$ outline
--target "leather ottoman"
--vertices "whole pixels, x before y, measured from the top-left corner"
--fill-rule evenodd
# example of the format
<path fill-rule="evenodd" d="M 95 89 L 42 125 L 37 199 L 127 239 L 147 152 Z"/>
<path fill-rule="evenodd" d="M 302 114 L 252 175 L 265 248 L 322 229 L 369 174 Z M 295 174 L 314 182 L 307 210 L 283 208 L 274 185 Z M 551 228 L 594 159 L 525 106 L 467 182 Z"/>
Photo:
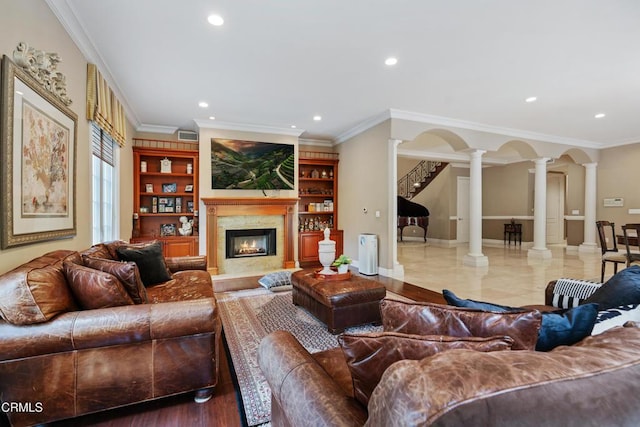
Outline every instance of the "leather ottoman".
<path fill-rule="evenodd" d="M 358 276 L 353 276 L 345 280 L 324 280 L 316 278 L 313 270 L 308 269 L 295 272 L 291 275 L 293 304 L 298 305 L 306 309 L 321 321 L 326 324 L 329 332 L 336 334 L 341 332 L 348 327 L 369 323 L 381 323 L 379 303 L 386 295 L 386 290 L 383 284 L 373 280 Z"/>

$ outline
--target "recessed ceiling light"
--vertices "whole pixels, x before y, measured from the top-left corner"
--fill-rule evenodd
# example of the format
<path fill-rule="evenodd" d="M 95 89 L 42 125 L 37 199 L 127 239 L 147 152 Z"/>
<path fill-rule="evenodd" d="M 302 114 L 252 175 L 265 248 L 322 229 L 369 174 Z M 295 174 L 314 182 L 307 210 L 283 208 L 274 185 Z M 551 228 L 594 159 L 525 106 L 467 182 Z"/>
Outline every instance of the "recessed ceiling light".
<path fill-rule="evenodd" d="M 215 120 L 215 116 L 209 116 L 210 121 L 211 120 Z"/>
<path fill-rule="evenodd" d="M 202 108 L 206 108 L 208 107 L 208 103 L 203 101 L 202 101 L 198 103 L 198 106 Z"/>
<path fill-rule="evenodd" d="M 391 66 L 396 65 L 398 61 L 397 58 L 393 57 L 390 57 L 386 59 L 385 62 L 386 65 Z"/>
<path fill-rule="evenodd" d="M 604 113 L 598 113 L 597 115 L 596 113 L 594 117 L 597 119 L 603 118 L 607 115 Z"/>
<path fill-rule="evenodd" d="M 291 128 L 295 129 L 296 127 L 296 125 L 291 125 Z"/>
<path fill-rule="evenodd" d="M 535 102 L 537 99 L 537 97 L 533 96 L 531 97 L 529 97 L 525 99 L 525 102 L 530 103 Z"/>
<path fill-rule="evenodd" d="M 210 24 L 216 26 L 221 26 L 224 24 L 224 20 L 221 16 L 216 14 L 211 14 L 213 15 L 209 15 L 207 19 Z"/>
<path fill-rule="evenodd" d="M 315 115 L 313 118 L 314 121 L 321 121 L 322 119 L 323 118 L 319 115 Z"/>

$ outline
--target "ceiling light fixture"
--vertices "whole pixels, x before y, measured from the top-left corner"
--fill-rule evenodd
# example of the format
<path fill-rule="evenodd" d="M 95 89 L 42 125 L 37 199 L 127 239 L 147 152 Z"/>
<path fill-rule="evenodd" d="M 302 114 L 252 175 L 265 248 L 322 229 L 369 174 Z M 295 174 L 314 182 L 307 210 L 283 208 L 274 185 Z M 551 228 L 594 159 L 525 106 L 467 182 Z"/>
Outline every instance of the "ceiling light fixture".
<path fill-rule="evenodd" d="M 529 97 L 525 99 L 525 102 L 530 103 L 535 102 L 537 99 L 537 97 L 533 96 L 531 97 Z"/>
<path fill-rule="evenodd" d="M 396 65 L 398 61 L 397 58 L 393 57 L 390 57 L 386 59 L 385 62 L 386 65 L 391 66 Z"/>
<path fill-rule="evenodd" d="M 210 121 L 211 120 L 215 120 L 215 116 L 209 116 Z"/>
<path fill-rule="evenodd" d="M 597 115 L 596 113 L 594 117 L 597 119 L 603 118 L 607 115 L 604 113 L 598 113 Z"/>
<path fill-rule="evenodd" d="M 208 107 L 208 103 L 203 101 L 202 101 L 198 103 L 198 106 L 202 108 L 206 108 Z"/>
<path fill-rule="evenodd" d="M 297 128 L 296 127 L 296 125 L 291 125 L 290 127 L 293 129 Z"/>
<path fill-rule="evenodd" d="M 224 20 L 220 15 L 214 14 L 210 14 L 207 19 L 210 24 L 214 26 L 221 26 L 224 24 Z"/>
<path fill-rule="evenodd" d="M 319 115 L 315 115 L 313 118 L 314 121 L 321 121 L 322 119 L 323 118 Z"/>

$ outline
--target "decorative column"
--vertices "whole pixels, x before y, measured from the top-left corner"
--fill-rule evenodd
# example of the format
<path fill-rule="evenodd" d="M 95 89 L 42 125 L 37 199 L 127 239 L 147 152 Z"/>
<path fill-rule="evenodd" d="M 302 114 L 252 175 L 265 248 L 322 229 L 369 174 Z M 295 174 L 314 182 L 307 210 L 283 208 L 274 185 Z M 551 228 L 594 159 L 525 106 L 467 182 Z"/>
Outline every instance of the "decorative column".
<path fill-rule="evenodd" d="M 596 228 L 595 224 L 596 220 L 596 169 L 597 163 L 589 163 L 581 165 L 585 167 L 585 195 L 584 218 L 584 241 L 579 247 L 579 252 L 589 252 L 594 253 L 599 252 L 596 242 Z"/>
<path fill-rule="evenodd" d="M 535 160 L 535 185 L 534 189 L 535 193 L 534 204 L 534 238 L 533 247 L 528 252 L 528 258 L 551 259 L 551 251 L 546 248 L 546 200 L 547 194 L 546 165 L 550 158 L 539 158 Z"/>
<path fill-rule="evenodd" d="M 397 188 L 397 156 L 398 146 L 404 141 L 397 139 L 389 139 L 388 150 L 389 167 L 388 165 L 389 187 L 388 192 L 390 196 L 389 199 L 388 212 L 390 213 L 390 217 L 388 221 L 388 233 L 390 244 L 390 248 L 392 268 L 391 277 L 402 280 L 404 277 L 404 269 L 403 265 L 399 263 L 398 259 L 397 242 L 397 197 L 398 193 Z"/>
<path fill-rule="evenodd" d="M 482 252 L 482 155 L 487 151 L 481 150 L 475 150 L 470 153 L 470 176 L 469 207 L 470 211 L 469 240 L 469 253 L 463 259 L 463 264 L 468 266 L 481 267 L 488 266 L 488 258 Z"/>

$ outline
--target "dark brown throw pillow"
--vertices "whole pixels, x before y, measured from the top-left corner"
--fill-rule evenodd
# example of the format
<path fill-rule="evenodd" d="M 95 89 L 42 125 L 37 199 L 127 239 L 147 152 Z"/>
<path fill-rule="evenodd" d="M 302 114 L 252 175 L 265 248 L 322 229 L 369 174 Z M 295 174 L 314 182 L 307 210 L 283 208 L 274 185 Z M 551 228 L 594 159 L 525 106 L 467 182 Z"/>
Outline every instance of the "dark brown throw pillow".
<path fill-rule="evenodd" d="M 479 337 L 508 336 L 514 339 L 513 350 L 534 350 L 538 337 L 538 333 L 541 326 L 542 316 L 538 310 L 525 310 L 518 312 L 493 312 L 428 303 L 409 303 L 392 300 L 383 300 L 380 305 L 383 328 L 385 332 L 393 331 L 407 334 L 426 335 L 441 335 L 459 337 Z"/>
<path fill-rule="evenodd" d="M 127 305 L 133 305 L 133 301 L 125 289 L 123 284 L 113 275 L 97 270 L 70 262 L 64 262 L 64 269 L 65 276 L 75 298 L 81 307 L 85 309 L 94 309 Z"/>
<path fill-rule="evenodd" d="M 136 245 L 120 246 L 116 250 L 120 260 L 135 262 L 138 267 L 142 281 L 146 287 L 159 283 L 167 281 L 172 279 L 171 274 L 165 262 L 160 241 L 155 241 L 145 245 Z"/>
<path fill-rule="evenodd" d="M 87 255 L 83 256 L 84 265 L 88 267 L 114 275 L 124 285 L 126 290 L 135 304 L 140 304 L 148 302 L 146 291 L 136 264 L 134 262 L 116 261 L 96 258 Z"/>
<path fill-rule="evenodd" d="M 366 406 L 373 391 L 379 382 L 385 370 L 392 364 L 400 360 L 419 360 L 447 350 L 456 349 L 467 349 L 486 352 L 507 350 L 511 349 L 514 341 L 510 337 L 500 336 L 484 338 L 470 337 L 460 338 L 454 337 L 429 335 L 423 336 L 397 333 L 393 332 L 386 332 L 382 333 L 356 334 L 343 334 L 338 338 L 352 376 L 355 398 Z"/>

